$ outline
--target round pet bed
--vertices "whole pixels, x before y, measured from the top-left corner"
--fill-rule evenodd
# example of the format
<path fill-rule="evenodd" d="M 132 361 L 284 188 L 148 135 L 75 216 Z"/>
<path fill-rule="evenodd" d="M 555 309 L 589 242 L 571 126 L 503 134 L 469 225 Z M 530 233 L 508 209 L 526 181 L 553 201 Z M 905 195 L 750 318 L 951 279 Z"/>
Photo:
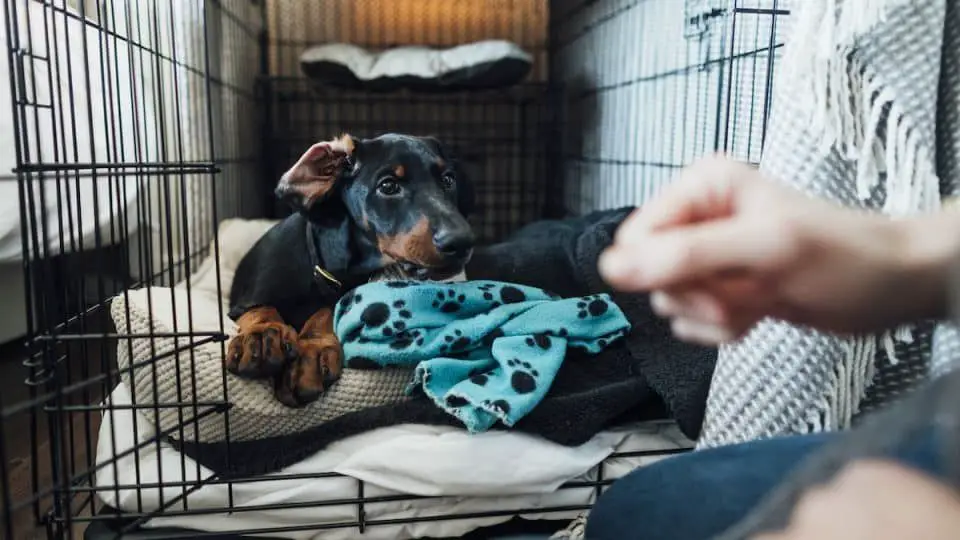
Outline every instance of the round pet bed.
<path fill-rule="evenodd" d="M 531 70 L 532 57 L 515 44 L 505 41 L 489 40 L 443 49 L 409 46 L 373 52 L 351 44 L 335 43 L 313 46 L 301 54 L 301 66 L 304 73 L 311 79 L 322 85 L 339 88 L 390 91 L 406 88 L 418 91 L 442 91 L 475 90 L 508 87 L 521 82 Z"/>

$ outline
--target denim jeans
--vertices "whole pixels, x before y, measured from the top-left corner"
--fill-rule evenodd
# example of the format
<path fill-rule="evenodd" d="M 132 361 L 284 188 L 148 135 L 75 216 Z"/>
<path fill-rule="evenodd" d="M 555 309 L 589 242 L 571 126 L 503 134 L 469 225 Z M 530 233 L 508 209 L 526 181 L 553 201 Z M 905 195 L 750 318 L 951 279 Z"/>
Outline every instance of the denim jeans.
<path fill-rule="evenodd" d="M 723 532 L 742 518 L 802 460 L 838 435 L 832 433 L 792 436 L 756 441 L 689 453 L 665 459 L 636 470 L 614 483 L 599 499 L 588 517 L 586 540 L 707 540 Z M 902 463 L 935 475 L 940 473 L 932 436 L 915 441 L 890 457 Z"/>

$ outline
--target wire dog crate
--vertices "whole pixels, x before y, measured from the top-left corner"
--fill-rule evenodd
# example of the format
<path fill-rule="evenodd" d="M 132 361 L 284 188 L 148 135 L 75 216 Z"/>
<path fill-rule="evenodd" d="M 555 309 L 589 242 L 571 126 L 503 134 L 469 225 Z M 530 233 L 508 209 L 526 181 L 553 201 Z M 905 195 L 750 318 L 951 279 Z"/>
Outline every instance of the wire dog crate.
<path fill-rule="evenodd" d="M 119 463 L 142 450 L 160 448 L 175 431 L 180 438 L 204 417 L 219 417 L 230 439 L 230 408 L 224 381 L 222 399 L 199 403 L 190 374 L 178 374 L 178 394 L 195 396 L 160 404 L 115 403 L 110 396 L 126 377 L 116 358 L 140 339 L 160 351 L 163 339 L 173 343 L 136 368 L 213 343 L 222 347 L 228 337 L 223 324 L 198 332 L 191 318 L 167 330 L 119 331 L 110 313 L 111 300 L 139 288 L 179 287 L 188 312 L 206 294 L 223 295 L 218 271 L 209 291 L 193 282 L 205 266 L 221 264 L 220 224 L 231 218 L 279 218 L 285 212 L 273 203 L 272 190 L 279 175 L 312 141 L 346 131 L 364 137 L 395 131 L 435 135 L 453 145 L 478 184 L 480 211 L 473 223 L 483 241 L 499 240 L 530 221 L 644 202 L 694 157 L 716 149 L 758 162 L 765 134 L 773 76 L 790 2 L 786 0 L 206 0 L 183 2 L 158 0 L 3 0 L 6 51 L 0 62 L 11 82 L 0 89 L 0 100 L 9 101 L 9 122 L 0 127 L 0 183 L 11 202 L 0 243 L 0 274 L 11 289 L 2 296 L 26 301 L 10 317 L 25 321 L 24 337 L 0 348 L 0 373 L 15 383 L 0 387 L 0 538 L 82 538 L 88 526 L 119 538 L 158 518 L 193 518 L 198 530 L 207 516 L 341 508 L 347 517 L 303 524 L 265 521 L 232 533 L 307 538 L 297 531 L 344 531 L 342 538 L 362 536 L 376 528 L 440 521 L 496 523 L 517 515 L 565 519 L 585 508 L 611 479 L 601 470 L 588 480 L 571 482 L 562 488 L 577 495 L 566 504 L 459 512 L 426 512 L 405 518 L 377 517 L 374 507 L 390 503 L 416 505 L 426 497 L 378 494 L 369 484 L 332 473 L 288 475 L 290 479 L 340 479 L 353 481 L 353 496 L 290 504 L 237 502 L 239 488 L 283 476 L 220 479 L 179 458 L 177 480 L 137 469 L 135 483 L 111 481 Z M 442 94 L 369 92 L 318 87 L 302 75 L 297 57 L 307 45 L 343 41 L 375 49 L 404 44 L 440 47 L 493 38 L 513 41 L 533 56 L 533 69 L 524 82 L 507 89 Z M 175 428 L 154 430 L 117 455 L 117 414 L 159 413 L 161 408 L 177 411 Z M 191 494 L 210 485 L 223 491 L 222 505 L 191 505 Z M 136 493 L 121 514 L 103 504 L 104 494 Z M 216 532 L 170 531 L 154 537 L 216 536 Z M 624 452 L 610 460 L 648 454 Z"/>

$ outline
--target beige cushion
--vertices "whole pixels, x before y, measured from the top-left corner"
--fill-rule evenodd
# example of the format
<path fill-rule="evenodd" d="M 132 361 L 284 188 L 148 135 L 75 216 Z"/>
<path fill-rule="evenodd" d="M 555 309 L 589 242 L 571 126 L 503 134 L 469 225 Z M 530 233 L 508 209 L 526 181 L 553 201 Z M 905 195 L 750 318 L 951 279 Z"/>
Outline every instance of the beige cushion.
<path fill-rule="evenodd" d="M 214 257 L 209 257 L 192 277 L 172 288 L 156 287 L 128 291 L 113 299 L 110 312 L 119 334 L 141 335 L 198 332 L 207 334 L 193 337 L 148 337 L 118 340 L 118 365 L 137 405 L 160 406 L 155 409 L 139 409 L 151 423 L 158 419 L 160 431 L 177 440 L 214 442 L 226 440 L 228 415 L 230 440 L 248 440 L 295 433 L 321 424 L 338 416 L 364 408 L 398 402 L 406 398 L 404 388 L 411 378 L 411 371 L 397 369 L 370 371 L 345 369 L 340 380 L 317 401 L 301 409 L 288 408 L 275 399 L 270 381 L 249 381 L 226 372 L 221 365 L 226 343 L 213 336 L 221 332 L 233 337 L 237 326 L 226 316 L 229 291 L 235 270 L 243 255 L 274 222 L 261 220 L 253 221 L 233 219 L 222 222 L 219 232 L 222 294 L 218 294 Z M 233 404 L 228 413 L 218 410 L 224 403 Z"/>

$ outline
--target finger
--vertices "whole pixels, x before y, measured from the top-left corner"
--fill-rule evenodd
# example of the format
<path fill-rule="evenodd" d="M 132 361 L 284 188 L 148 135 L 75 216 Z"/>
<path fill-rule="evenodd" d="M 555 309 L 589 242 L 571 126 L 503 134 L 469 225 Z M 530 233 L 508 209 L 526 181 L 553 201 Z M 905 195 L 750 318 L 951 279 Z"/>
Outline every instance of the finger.
<path fill-rule="evenodd" d="M 740 176 L 752 172 L 750 168 L 744 170 L 745 166 L 721 156 L 717 156 L 703 159 L 683 169 L 676 180 L 663 189 L 658 196 L 628 217 L 619 227 L 615 238 L 616 242 L 628 242 L 631 237 L 676 226 L 700 222 L 706 220 L 729 216 L 733 209 L 734 184 Z"/>
<path fill-rule="evenodd" d="M 657 315 L 667 318 L 687 318 L 706 323 L 719 324 L 724 324 L 727 317 L 724 306 L 719 302 L 717 298 L 701 290 L 655 291 L 650 298 L 652 308 Z"/>
<path fill-rule="evenodd" d="M 735 339 L 742 337 L 762 318 L 762 311 L 748 301 L 742 302 L 725 300 L 722 296 L 715 296 L 710 292 L 701 291 L 677 293 L 659 291 L 650 296 L 650 301 L 655 313 L 663 318 L 681 319 L 722 328 Z"/>
<path fill-rule="evenodd" d="M 715 346 L 736 339 L 737 335 L 728 328 L 718 325 L 683 318 L 673 319 L 671 326 L 671 330 L 678 339 L 702 345 L 711 346 Z"/>
<path fill-rule="evenodd" d="M 783 236 L 749 221 L 733 219 L 720 221 L 657 233 L 635 240 L 628 245 L 614 245 L 604 252 L 598 261 L 601 275 L 613 287 L 628 291 L 643 291 L 681 287 L 687 283 L 728 273 L 751 273 L 774 266 L 789 253 L 790 244 Z"/>

